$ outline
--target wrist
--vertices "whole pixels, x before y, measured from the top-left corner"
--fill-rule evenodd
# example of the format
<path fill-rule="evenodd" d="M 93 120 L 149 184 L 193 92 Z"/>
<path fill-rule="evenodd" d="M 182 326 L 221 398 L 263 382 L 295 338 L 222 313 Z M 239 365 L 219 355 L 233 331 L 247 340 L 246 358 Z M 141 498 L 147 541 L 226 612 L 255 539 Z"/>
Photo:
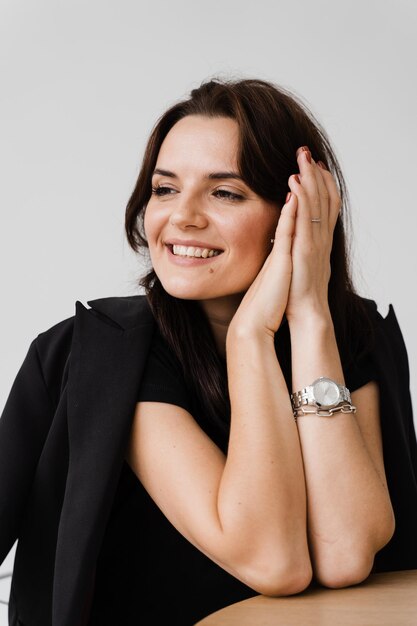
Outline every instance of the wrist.
<path fill-rule="evenodd" d="M 226 351 L 227 353 L 236 348 L 238 348 L 248 344 L 254 344 L 270 346 L 270 345 L 274 346 L 274 335 L 265 330 L 255 327 L 247 325 L 244 326 L 240 325 L 238 326 L 230 324 L 228 330 L 226 337 Z"/>
<path fill-rule="evenodd" d="M 290 327 L 293 390 L 297 391 L 305 387 L 321 376 L 327 377 L 340 384 L 344 384 L 344 375 L 342 366 L 333 323 L 330 313 L 323 315 L 306 315 L 303 320 L 294 320 Z"/>
<path fill-rule="evenodd" d="M 294 315 L 288 319 L 290 334 L 306 332 L 325 333 L 334 329 L 333 321 L 329 307 L 328 306 L 320 309 L 317 308 L 313 309 L 308 309 L 302 308 L 299 314 Z"/>

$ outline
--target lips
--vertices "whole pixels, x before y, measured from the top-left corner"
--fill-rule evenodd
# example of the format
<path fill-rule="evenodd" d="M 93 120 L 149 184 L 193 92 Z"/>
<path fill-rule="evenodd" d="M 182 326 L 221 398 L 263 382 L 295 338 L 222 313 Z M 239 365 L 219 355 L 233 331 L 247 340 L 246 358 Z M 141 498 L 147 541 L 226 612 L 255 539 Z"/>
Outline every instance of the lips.
<path fill-rule="evenodd" d="M 219 252 L 219 256 L 225 251 L 218 249 L 214 248 L 210 248 L 207 246 L 193 246 L 202 248 L 212 250 Z M 169 249 L 172 254 L 173 254 L 173 246 L 174 244 L 170 244 L 167 243 L 166 245 Z M 200 257 L 188 257 L 191 258 L 202 258 Z M 179 245 L 181 244 L 176 244 L 174 245 Z M 184 247 L 188 247 L 190 246 L 186 246 Z"/>
<path fill-rule="evenodd" d="M 173 245 L 177 245 L 187 247 L 198 247 L 204 249 L 214 250 L 216 251 L 223 252 L 223 249 L 219 248 L 214 245 L 196 240 L 187 240 L 172 239 L 165 241 L 165 245 L 170 246 L 171 250 Z"/>
<path fill-rule="evenodd" d="M 213 263 L 221 256 L 222 252 L 219 253 L 219 254 L 204 258 L 202 257 L 186 256 L 178 255 L 174 255 L 171 245 L 166 245 L 168 257 L 170 261 L 177 265 L 181 266 L 190 267 L 208 264 Z"/>

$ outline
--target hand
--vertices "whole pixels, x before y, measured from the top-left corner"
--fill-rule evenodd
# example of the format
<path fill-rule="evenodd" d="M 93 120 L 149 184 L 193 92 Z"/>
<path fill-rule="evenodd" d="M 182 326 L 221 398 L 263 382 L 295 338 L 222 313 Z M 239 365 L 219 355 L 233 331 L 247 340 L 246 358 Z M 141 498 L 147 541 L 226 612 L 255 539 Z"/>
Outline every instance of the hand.
<path fill-rule="evenodd" d="M 280 326 L 287 305 L 292 273 L 292 262 L 291 251 L 297 208 L 297 198 L 294 193 L 282 207 L 275 234 L 275 240 L 272 250 L 266 259 L 261 269 L 245 294 L 229 326 L 228 332 L 234 330 L 248 334 L 265 334 L 273 336 Z"/>
<path fill-rule="evenodd" d="M 334 230 L 341 207 L 341 200 L 335 180 L 330 172 L 317 164 L 309 152 L 300 147 L 297 151 L 297 159 L 300 171 L 300 176 L 292 175 L 289 180 L 290 191 L 296 196 L 298 205 L 292 249 L 292 277 L 287 306 L 285 313 L 290 324 L 310 314 L 329 316 L 328 297 L 328 285 L 331 271 L 330 260 Z M 321 218 L 319 223 L 311 222 L 312 218 Z M 307 160 L 310 155 L 311 163 Z"/>

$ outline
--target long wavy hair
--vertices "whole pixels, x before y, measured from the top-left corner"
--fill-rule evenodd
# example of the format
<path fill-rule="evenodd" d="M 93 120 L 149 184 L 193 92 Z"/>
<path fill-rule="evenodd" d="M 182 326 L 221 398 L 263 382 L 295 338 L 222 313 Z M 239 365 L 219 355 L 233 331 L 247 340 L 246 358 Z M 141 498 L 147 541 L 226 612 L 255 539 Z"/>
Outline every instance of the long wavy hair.
<path fill-rule="evenodd" d="M 335 226 L 331 256 L 331 274 L 328 291 L 329 305 L 343 362 L 350 362 L 358 352 L 358 346 L 363 345 L 359 338 L 372 331 L 372 326 L 365 306 L 353 287 L 346 233 L 349 226 L 349 200 L 345 182 L 339 163 L 323 128 L 301 99 L 285 89 L 267 81 L 256 79 L 231 80 L 214 78 L 204 82 L 190 92 L 190 96 L 170 107 L 157 121 L 149 138 L 136 184 L 127 205 L 125 216 L 125 231 L 130 246 L 135 252 L 150 255 L 144 227 L 144 213 L 152 191 L 151 179 L 161 145 L 171 128 L 181 119 L 190 115 L 231 118 L 237 122 L 239 131 L 237 163 L 240 175 L 253 191 L 266 200 L 276 202 L 279 210 L 285 202 L 290 175 L 298 172 L 296 149 L 307 144 L 316 162 L 320 159 L 333 174 L 337 183 L 342 203 L 340 215 Z M 197 301 L 175 298 L 165 291 L 155 271 L 152 269 L 138 280 L 138 286 L 143 287 L 160 332 L 181 362 L 187 385 L 196 397 L 208 425 L 221 434 L 227 433 L 230 416 L 230 402 L 224 366 L 218 354 L 209 321 Z"/>

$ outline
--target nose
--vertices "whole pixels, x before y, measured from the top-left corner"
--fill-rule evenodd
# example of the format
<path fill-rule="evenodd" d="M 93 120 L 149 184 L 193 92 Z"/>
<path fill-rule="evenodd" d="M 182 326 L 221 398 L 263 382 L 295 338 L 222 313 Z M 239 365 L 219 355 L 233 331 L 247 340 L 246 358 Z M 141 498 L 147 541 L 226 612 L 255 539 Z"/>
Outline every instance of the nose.
<path fill-rule="evenodd" d="M 182 197 L 177 199 L 174 206 L 172 208 L 169 220 L 171 224 L 183 228 L 189 226 L 193 226 L 201 228 L 205 227 L 207 224 L 207 219 L 201 206 L 201 201 L 189 195 L 187 196 L 183 191 Z"/>

